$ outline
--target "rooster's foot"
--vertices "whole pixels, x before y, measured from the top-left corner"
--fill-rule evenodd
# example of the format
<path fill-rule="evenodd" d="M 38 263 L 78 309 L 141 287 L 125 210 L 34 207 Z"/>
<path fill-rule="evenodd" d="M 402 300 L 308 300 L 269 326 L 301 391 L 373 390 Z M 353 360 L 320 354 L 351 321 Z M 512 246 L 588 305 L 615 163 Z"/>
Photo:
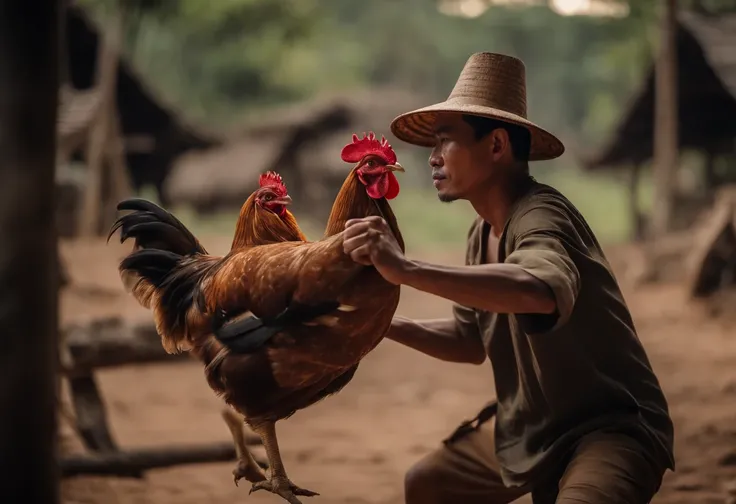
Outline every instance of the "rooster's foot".
<path fill-rule="evenodd" d="M 319 495 L 318 493 L 298 487 L 286 478 L 275 477 L 269 480 L 254 483 L 249 493 L 250 493 L 260 490 L 267 490 L 270 492 L 278 495 L 291 504 L 301 504 L 301 501 L 296 497 L 297 495 L 310 497 Z"/>
<path fill-rule="evenodd" d="M 257 466 L 250 464 L 246 461 L 240 460 L 232 472 L 235 485 L 238 486 L 238 481 L 244 478 L 247 482 L 256 483 L 266 481 L 265 473 Z"/>

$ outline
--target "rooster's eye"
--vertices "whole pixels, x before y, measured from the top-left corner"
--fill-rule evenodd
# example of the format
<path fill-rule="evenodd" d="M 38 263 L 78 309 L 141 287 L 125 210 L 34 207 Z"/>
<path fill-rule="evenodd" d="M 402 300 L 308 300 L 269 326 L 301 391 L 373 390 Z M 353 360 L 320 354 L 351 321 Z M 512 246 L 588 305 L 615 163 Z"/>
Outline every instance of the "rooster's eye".
<path fill-rule="evenodd" d="M 273 195 L 269 194 L 267 194 L 264 196 L 264 200 L 267 201 L 271 201 L 273 199 Z"/>
<path fill-rule="evenodd" d="M 366 164 L 368 167 L 372 167 L 371 168 L 376 166 L 376 162 L 373 160 L 368 160 Z"/>

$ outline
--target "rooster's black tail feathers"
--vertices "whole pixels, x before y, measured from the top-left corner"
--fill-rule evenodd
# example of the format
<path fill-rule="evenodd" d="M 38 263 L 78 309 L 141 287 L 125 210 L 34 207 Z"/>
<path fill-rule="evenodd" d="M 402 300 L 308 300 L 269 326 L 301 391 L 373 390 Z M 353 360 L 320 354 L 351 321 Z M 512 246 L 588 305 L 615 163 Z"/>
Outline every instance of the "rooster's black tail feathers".
<path fill-rule="evenodd" d="M 138 198 L 132 198 L 121 201 L 117 207 L 118 211 L 131 210 L 133 211 L 118 218 L 111 228 L 108 237 L 108 241 L 116 231 L 120 229 L 120 243 L 124 242 L 130 238 L 135 239 L 135 249 L 151 249 L 170 252 L 183 256 L 198 254 L 207 254 L 207 252 L 192 233 L 173 215 L 152 202 Z"/>

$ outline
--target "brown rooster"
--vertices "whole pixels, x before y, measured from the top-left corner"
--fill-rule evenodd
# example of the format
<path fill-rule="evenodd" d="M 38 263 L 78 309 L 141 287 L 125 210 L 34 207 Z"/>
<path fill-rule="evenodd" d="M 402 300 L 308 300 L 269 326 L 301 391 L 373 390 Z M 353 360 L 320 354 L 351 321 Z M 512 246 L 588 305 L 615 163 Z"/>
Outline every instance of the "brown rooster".
<path fill-rule="evenodd" d="M 266 489 L 293 503 L 299 503 L 296 495 L 317 495 L 290 483 L 281 460 L 275 430 L 275 423 L 343 388 L 353 376 L 361 359 L 379 343 L 388 329 L 399 300 L 399 287 L 386 282 L 374 268 L 355 263 L 342 250 L 342 232 L 347 219 L 377 215 L 385 218 L 403 249 L 403 241 L 388 200 L 400 192 L 393 171 L 403 171 L 389 143 L 372 135 L 354 141 L 343 149 L 343 159 L 355 164 L 335 200 L 324 238 L 316 242 L 286 242 L 236 249 L 222 259 L 200 256 L 170 258 L 165 251 L 136 250 L 120 263 L 121 275 L 135 297 L 144 306 L 152 308 L 163 345 L 169 351 L 190 350 L 204 361 L 209 385 L 244 416 L 251 428 L 261 436 L 270 464 L 270 479 L 254 483 L 252 490 Z M 222 325 L 223 319 L 233 316 L 240 319 Z"/>
<path fill-rule="evenodd" d="M 236 227 L 231 250 L 263 244 L 287 241 L 307 241 L 288 207 L 292 200 L 280 175 L 275 172 L 267 172 L 259 177 L 259 187 L 243 204 Z M 121 243 L 129 237 L 135 237 L 135 249 L 150 249 L 166 251 L 183 257 L 192 256 L 210 257 L 206 250 L 187 228 L 169 212 L 146 200 L 134 198 L 123 201 L 117 206 L 118 210 L 132 210 L 133 212 L 119 219 L 112 228 L 108 240 L 119 228 L 121 232 Z M 238 462 L 233 472 L 236 482 L 245 477 L 249 482 L 263 481 L 266 477 L 246 447 L 242 421 L 229 407 L 222 411 L 222 415 L 235 443 Z"/>
<path fill-rule="evenodd" d="M 307 241 L 288 207 L 292 200 L 280 175 L 272 171 L 261 175 L 259 179 L 259 188 L 250 195 L 243 205 L 237 222 L 231 250 L 265 244 L 287 241 Z M 130 237 L 135 239 L 134 249 L 148 249 L 166 251 L 182 256 L 201 255 L 209 255 L 192 233 L 173 215 L 152 202 L 138 198 L 131 198 L 120 202 L 117 207 L 118 211 L 134 211 L 118 219 L 113 225 L 108 236 L 108 241 L 116 231 L 121 230 L 120 238 L 121 244 Z"/>
<path fill-rule="evenodd" d="M 294 216 L 287 208 L 292 202 L 282 178 L 279 174 L 271 171 L 259 176 L 259 189 L 254 192 L 242 206 L 231 247 L 233 249 L 287 241 L 306 241 L 306 238 L 299 227 Z"/>

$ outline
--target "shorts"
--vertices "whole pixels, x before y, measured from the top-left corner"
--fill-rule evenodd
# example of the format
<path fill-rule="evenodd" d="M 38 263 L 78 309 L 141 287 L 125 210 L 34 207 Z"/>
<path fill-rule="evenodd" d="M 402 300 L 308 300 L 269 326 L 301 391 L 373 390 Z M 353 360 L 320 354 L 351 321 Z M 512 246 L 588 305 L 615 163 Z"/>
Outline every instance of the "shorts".
<path fill-rule="evenodd" d="M 537 486 L 531 492 L 534 504 L 647 504 L 659 489 L 664 471 L 656 469 L 647 457 L 640 443 L 628 435 L 612 432 L 593 432 L 582 437 L 565 463 L 546 483 Z M 511 502 L 530 492 L 523 489 L 505 487 L 500 475 L 500 466 L 495 454 L 494 434 L 495 418 L 495 403 L 482 411 L 477 425 L 466 423 L 439 448 L 422 459 L 408 472 L 406 480 L 406 503 L 411 504 L 505 504 Z"/>

